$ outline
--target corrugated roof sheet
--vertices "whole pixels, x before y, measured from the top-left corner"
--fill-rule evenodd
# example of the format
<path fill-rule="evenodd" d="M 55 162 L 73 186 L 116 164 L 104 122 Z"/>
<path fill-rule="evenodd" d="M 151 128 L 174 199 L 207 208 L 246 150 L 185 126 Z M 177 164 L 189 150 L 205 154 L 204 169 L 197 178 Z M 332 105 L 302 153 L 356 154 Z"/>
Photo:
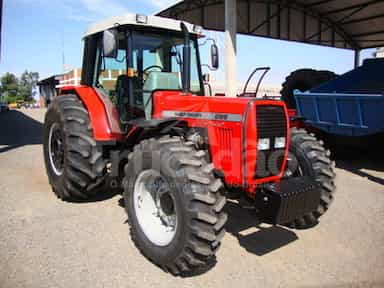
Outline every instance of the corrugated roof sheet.
<path fill-rule="evenodd" d="M 237 0 L 237 17 L 238 33 L 284 40 L 341 48 L 358 50 L 384 46 L 384 1 L 360 0 L 309 0 L 305 1 L 263 0 Z M 185 0 L 157 13 L 157 15 L 187 21 L 202 26 L 206 29 L 223 31 L 225 26 L 224 9 L 224 0 Z"/>

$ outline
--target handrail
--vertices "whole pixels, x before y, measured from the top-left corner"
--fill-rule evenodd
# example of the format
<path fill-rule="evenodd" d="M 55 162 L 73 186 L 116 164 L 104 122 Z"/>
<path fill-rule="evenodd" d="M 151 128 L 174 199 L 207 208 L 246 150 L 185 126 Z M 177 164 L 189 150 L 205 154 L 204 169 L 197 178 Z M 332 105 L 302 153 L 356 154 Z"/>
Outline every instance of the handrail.
<path fill-rule="evenodd" d="M 258 67 L 251 73 L 245 85 L 243 90 L 243 94 L 245 94 L 248 87 L 250 81 L 255 74 L 256 72 L 264 70 L 264 72 L 260 78 L 257 85 L 256 89 L 255 96 L 256 97 L 261 83 L 267 73 L 271 68 L 269 67 Z"/>

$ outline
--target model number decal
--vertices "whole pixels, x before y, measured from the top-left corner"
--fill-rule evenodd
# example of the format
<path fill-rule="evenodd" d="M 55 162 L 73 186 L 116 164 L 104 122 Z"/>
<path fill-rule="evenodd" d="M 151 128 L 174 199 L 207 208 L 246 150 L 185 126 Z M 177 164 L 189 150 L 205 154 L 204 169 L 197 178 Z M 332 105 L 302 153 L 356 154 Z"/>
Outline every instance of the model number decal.
<path fill-rule="evenodd" d="M 164 118 L 165 117 L 172 117 L 191 118 L 195 118 L 207 120 L 216 120 L 234 122 L 241 122 L 242 120 L 242 115 L 240 114 L 223 113 L 201 112 L 195 112 L 177 111 L 173 111 L 167 110 L 162 112 Z"/>

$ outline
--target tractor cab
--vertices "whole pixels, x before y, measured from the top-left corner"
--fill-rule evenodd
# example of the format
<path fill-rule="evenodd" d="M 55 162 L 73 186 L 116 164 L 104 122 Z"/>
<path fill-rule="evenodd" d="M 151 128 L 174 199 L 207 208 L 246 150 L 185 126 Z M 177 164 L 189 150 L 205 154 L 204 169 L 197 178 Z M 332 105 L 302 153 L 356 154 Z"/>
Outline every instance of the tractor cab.
<path fill-rule="evenodd" d="M 153 92 L 158 90 L 177 91 L 185 91 L 194 95 L 203 95 L 203 83 L 199 51 L 198 38 L 200 37 L 201 27 L 182 23 L 169 19 L 150 16 L 134 15 L 126 15 L 120 19 L 114 19 L 108 22 L 92 26 L 85 34 L 85 50 L 83 67 L 82 84 L 95 87 L 109 105 L 105 105 L 118 113 L 121 127 L 126 128 L 126 124 L 133 120 L 142 119 L 151 120 L 153 111 Z"/>

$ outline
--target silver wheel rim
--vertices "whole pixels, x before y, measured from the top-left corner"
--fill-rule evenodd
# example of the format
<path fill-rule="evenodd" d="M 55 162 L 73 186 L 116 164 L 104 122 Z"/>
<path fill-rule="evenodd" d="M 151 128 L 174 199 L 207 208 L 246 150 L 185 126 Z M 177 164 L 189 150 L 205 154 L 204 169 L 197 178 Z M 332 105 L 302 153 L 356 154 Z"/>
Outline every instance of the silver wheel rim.
<path fill-rule="evenodd" d="M 57 176 L 61 176 L 63 173 L 64 168 L 59 166 L 56 158 L 58 150 L 56 148 L 55 150 L 55 145 L 62 145 L 62 138 L 57 139 L 55 135 L 55 133 L 60 133 L 60 128 L 58 124 L 59 123 L 53 123 L 50 128 L 48 140 L 48 151 L 50 164 L 52 168 L 52 169 Z"/>
<path fill-rule="evenodd" d="M 284 173 L 284 177 L 286 178 L 293 177 L 299 177 L 304 175 L 303 172 L 302 168 L 299 163 L 297 158 L 295 160 L 292 158 L 296 156 L 293 155 L 288 155 L 286 167 L 286 169 Z M 290 163 L 295 163 L 293 171 L 290 166 L 291 166 Z"/>
<path fill-rule="evenodd" d="M 167 181 L 158 171 L 152 169 L 141 171 L 136 179 L 133 192 L 134 202 L 134 208 L 136 217 L 141 229 L 147 238 L 154 244 L 158 246 L 167 246 L 174 239 L 177 229 L 177 206 L 176 208 L 174 197 L 170 191 L 170 187 Z"/>

